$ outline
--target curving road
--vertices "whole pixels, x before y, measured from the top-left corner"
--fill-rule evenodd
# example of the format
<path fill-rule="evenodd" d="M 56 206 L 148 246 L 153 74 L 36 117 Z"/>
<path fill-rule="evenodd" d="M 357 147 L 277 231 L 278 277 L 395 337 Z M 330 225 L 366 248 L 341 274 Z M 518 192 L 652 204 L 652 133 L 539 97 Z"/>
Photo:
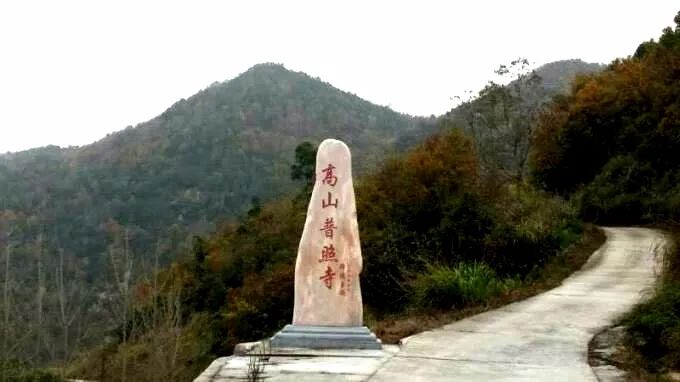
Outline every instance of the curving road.
<path fill-rule="evenodd" d="M 667 241 L 661 232 L 640 228 L 604 228 L 607 238 L 605 244 L 591 256 L 584 268 L 571 276 L 559 287 L 529 299 L 459 321 L 435 330 L 409 337 L 399 352 L 385 362 L 368 380 L 373 381 L 499 381 L 598 381 L 587 361 L 587 346 L 592 337 L 647 295 L 654 283 L 660 267 L 660 254 Z"/>

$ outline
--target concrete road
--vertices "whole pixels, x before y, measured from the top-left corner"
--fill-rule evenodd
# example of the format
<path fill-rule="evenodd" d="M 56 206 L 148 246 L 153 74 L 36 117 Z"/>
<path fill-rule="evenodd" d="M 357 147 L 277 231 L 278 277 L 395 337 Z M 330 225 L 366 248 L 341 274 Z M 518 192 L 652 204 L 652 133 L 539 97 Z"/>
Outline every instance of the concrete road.
<path fill-rule="evenodd" d="M 605 228 L 607 241 L 589 260 L 583 269 L 571 276 L 559 287 L 529 299 L 459 321 L 435 330 L 419 334 L 407 339 L 402 349 L 386 361 L 368 380 L 373 382 L 420 381 L 598 381 L 587 361 L 587 345 L 592 337 L 618 317 L 629 310 L 650 292 L 660 269 L 660 254 L 666 241 L 662 234 L 654 230 L 639 228 Z"/>

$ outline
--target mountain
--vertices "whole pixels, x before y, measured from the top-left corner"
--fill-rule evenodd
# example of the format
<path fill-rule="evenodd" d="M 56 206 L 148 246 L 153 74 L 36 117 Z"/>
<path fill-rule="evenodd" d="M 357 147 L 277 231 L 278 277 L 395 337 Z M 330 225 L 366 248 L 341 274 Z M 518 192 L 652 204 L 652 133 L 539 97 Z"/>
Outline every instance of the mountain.
<path fill-rule="evenodd" d="M 292 191 L 296 186 L 289 176 L 295 147 L 306 140 L 316 143 L 327 137 L 341 138 L 353 149 L 355 170 L 359 174 L 374 166 L 389 153 L 412 147 L 437 129 L 437 120 L 411 117 L 371 103 L 303 73 L 293 72 L 278 64 L 258 64 L 232 80 L 215 83 L 187 99 L 181 99 L 156 118 L 112 134 L 88 146 L 65 148 L 51 146 L 0 156 L 0 210 L 11 211 L 23 222 L 21 233 L 14 232 L 14 243 L 28 242 L 42 231 L 48 253 L 61 248 L 68 254 L 87 260 L 88 274 L 97 274 L 106 260 L 105 252 L 112 239 L 115 225 L 125 227 L 129 234 L 129 244 L 134 252 L 147 257 L 152 248 L 160 249 L 163 260 L 171 260 L 190 234 L 211 231 L 219 220 L 234 220 L 263 200 Z M 596 71 L 600 66 L 575 59 L 546 64 L 535 71 L 541 78 L 545 97 L 567 88 L 575 73 Z M 461 115 L 459 107 L 447 115 Z"/>
<path fill-rule="evenodd" d="M 541 84 L 542 88 L 550 92 L 566 94 L 569 90 L 572 83 L 576 75 L 594 73 L 602 70 L 607 66 L 595 63 L 588 63 L 578 59 L 572 59 L 557 61 L 545 64 L 535 70 L 536 74 L 541 77 Z"/>
<path fill-rule="evenodd" d="M 259 64 L 231 80 L 214 84 L 187 99 L 180 100 L 154 119 L 109 135 L 96 143 L 76 148 L 48 147 L 0 156 L 0 210 L 10 210 L 24 218 L 23 234 L 14 233 L 15 242 L 22 242 L 44 230 L 48 251 L 60 248 L 77 257 L 89 259 L 89 275 L 100 269 L 111 234 L 112 224 L 127 228 L 132 251 L 145 256 L 160 242 L 164 259 L 172 258 L 177 247 L 191 233 L 211 230 L 218 219 L 233 219 L 247 211 L 255 203 L 293 190 L 295 186 L 289 175 L 295 147 L 306 140 L 316 143 L 327 137 L 342 139 L 353 149 L 355 164 L 359 173 L 375 164 L 388 153 L 406 146 L 436 121 L 401 114 L 382 106 L 378 106 L 303 73 L 292 72 L 278 64 Z"/>

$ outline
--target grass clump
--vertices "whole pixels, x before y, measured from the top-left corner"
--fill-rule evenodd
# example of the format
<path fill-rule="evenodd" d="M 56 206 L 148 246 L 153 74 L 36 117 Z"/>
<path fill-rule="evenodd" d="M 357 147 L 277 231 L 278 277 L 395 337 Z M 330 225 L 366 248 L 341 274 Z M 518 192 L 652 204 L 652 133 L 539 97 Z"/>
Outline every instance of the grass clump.
<path fill-rule="evenodd" d="M 662 373 L 667 371 L 680 369 L 680 231 L 676 231 L 673 236 L 674 245 L 666 254 L 664 259 L 665 265 L 664 275 L 655 296 L 648 301 L 639 305 L 625 317 L 623 322 L 628 328 L 628 345 L 636 354 L 641 367 L 652 373 Z"/>
<path fill-rule="evenodd" d="M 519 282 L 514 279 L 499 279 L 493 269 L 484 263 L 461 263 L 455 266 L 437 265 L 427 265 L 425 272 L 421 273 L 414 279 L 412 287 L 413 293 L 413 303 L 418 307 L 444 309 L 454 307 L 460 307 L 485 301 L 511 288 Z"/>
<path fill-rule="evenodd" d="M 592 253 L 604 243 L 605 235 L 601 230 L 587 223 L 583 228 L 583 234 L 574 242 L 558 254 L 549 258 L 547 263 L 524 278 L 517 277 L 504 279 L 504 290 L 488 299 L 453 309 L 449 305 L 444 308 L 418 306 L 413 288 L 417 286 L 415 280 L 405 285 L 410 290 L 409 297 L 409 307 L 404 311 L 387 315 L 378 315 L 368 307 L 365 320 L 366 324 L 386 343 L 394 344 L 399 342 L 402 338 L 424 331 L 440 327 L 454 321 L 506 305 L 535 295 L 558 286 L 568 276 L 583 266 Z M 414 280 L 419 277 L 424 279 L 429 272 L 421 271 L 411 274 Z M 442 268 L 430 265 L 429 268 Z M 474 262 L 465 262 L 465 264 L 474 264 Z M 498 276 L 500 272 L 494 272 Z M 503 280 L 503 276 L 497 277 Z"/>
<path fill-rule="evenodd" d="M 680 283 L 673 283 L 662 287 L 657 295 L 646 303 L 638 306 L 628 317 L 626 321 L 634 348 L 646 358 L 646 368 L 653 372 L 659 372 L 669 369 L 680 369 Z"/>
<path fill-rule="evenodd" d="M 60 377 L 45 370 L 31 368 L 28 364 L 17 360 L 0 361 L 0 381 L 25 382 L 60 382 L 64 380 Z"/>

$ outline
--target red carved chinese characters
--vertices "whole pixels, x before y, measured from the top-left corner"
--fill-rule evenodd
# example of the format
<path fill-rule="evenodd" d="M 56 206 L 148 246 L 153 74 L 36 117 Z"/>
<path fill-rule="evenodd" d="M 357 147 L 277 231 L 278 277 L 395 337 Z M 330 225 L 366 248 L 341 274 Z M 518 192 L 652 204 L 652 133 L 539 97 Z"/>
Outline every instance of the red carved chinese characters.
<path fill-rule="evenodd" d="M 337 208 L 338 203 L 338 199 L 336 198 L 334 204 L 331 199 L 332 197 L 330 191 L 328 193 L 327 200 L 322 200 L 322 208 L 325 208 L 331 206 Z"/>
<path fill-rule="evenodd" d="M 329 163 L 327 168 L 326 168 L 321 171 L 325 173 L 323 180 L 322 178 L 322 184 L 327 184 L 333 187 L 336 185 L 338 179 L 337 178 L 334 174 L 334 169 L 336 169 L 336 167 Z"/>
<path fill-rule="evenodd" d="M 330 162 L 327 167 L 321 171 L 324 173 L 321 179 L 321 184 L 333 187 L 337 184 L 338 178 L 335 174 L 336 167 Z M 324 246 L 321 252 L 321 256 L 318 263 L 338 262 L 335 246 L 332 243 Z M 324 232 L 324 237 L 328 239 L 334 239 L 334 231 L 338 228 L 335 224 L 333 217 L 327 217 L 320 231 Z M 319 278 L 324 284 L 327 289 L 332 289 L 334 279 L 336 274 L 331 266 L 327 265 L 324 274 Z M 322 199 L 322 208 L 326 208 L 331 206 L 337 208 L 338 206 L 338 199 L 332 197 L 330 189 L 327 193 L 327 198 Z M 340 265 L 341 279 L 341 287 L 340 294 L 345 296 L 345 286 L 344 275 L 345 264 Z"/>
<path fill-rule="evenodd" d="M 327 266 L 327 268 L 323 276 L 320 277 L 320 279 L 328 289 L 331 289 L 333 284 L 333 280 L 336 274 L 335 273 L 330 266 Z"/>
<path fill-rule="evenodd" d="M 334 230 L 338 228 L 334 225 L 334 220 L 331 216 L 330 218 L 326 218 L 323 228 L 320 229 L 320 231 L 324 231 L 325 237 L 328 238 L 333 239 Z"/>
<path fill-rule="evenodd" d="M 319 259 L 319 262 L 327 262 L 331 261 L 333 262 L 337 262 L 336 254 L 334 246 L 332 244 L 328 246 L 324 246 L 322 250 L 321 259 Z"/>

